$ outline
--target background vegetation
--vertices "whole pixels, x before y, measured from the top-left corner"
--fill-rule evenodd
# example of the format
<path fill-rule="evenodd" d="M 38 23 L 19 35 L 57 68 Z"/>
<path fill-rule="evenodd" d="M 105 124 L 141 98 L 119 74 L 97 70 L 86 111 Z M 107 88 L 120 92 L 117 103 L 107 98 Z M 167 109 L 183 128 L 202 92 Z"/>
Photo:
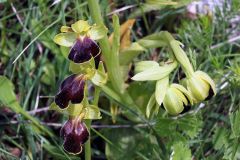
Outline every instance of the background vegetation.
<path fill-rule="evenodd" d="M 152 83 L 131 82 L 129 92 L 138 104 L 142 104 L 143 108 L 135 109 L 130 106 L 125 106 L 118 102 L 115 102 L 111 96 L 101 93 L 99 105 L 102 112 L 102 119 L 93 122 L 91 140 L 93 159 L 161 159 L 166 160 L 171 158 L 176 160 L 199 159 L 240 159 L 240 125 L 240 114 L 239 110 L 240 100 L 240 20 L 239 22 L 240 4 L 239 0 L 232 0 L 230 6 L 216 9 L 215 13 L 203 15 L 197 15 L 194 19 L 190 18 L 185 6 L 190 2 L 181 0 L 177 5 L 159 5 L 155 4 L 156 8 L 150 8 L 145 2 L 136 0 L 100 0 L 100 5 L 105 23 L 112 33 L 112 12 L 118 13 L 121 23 L 131 18 L 136 18 L 136 22 L 132 30 L 132 41 L 135 41 L 149 34 L 164 30 L 171 32 L 183 43 L 195 68 L 207 72 L 214 80 L 217 85 L 218 95 L 207 102 L 196 105 L 188 113 L 175 117 L 166 116 L 163 109 L 155 116 L 149 119 L 145 117 L 145 106 L 154 88 Z M 9 78 L 15 86 L 14 92 L 20 105 L 10 106 L 1 105 L 0 112 L 0 159 L 80 159 L 84 155 L 77 156 L 67 155 L 62 148 L 62 140 L 59 135 L 59 129 L 67 117 L 54 111 L 49 111 L 48 107 L 55 95 L 62 80 L 69 74 L 68 63 L 65 59 L 65 51 L 54 43 L 52 39 L 59 31 L 61 25 L 70 24 L 80 19 L 92 21 L 86 1 L 82 0 L 66 1 L 58 1 L 30 0 L 14 1 L 0 0 L 0 74 Z M 143 59 L 159 60 L 166 58 L 166 51 L 160 48 L 143 53 L 133 61 L 139 61 Z M 5 88 L 1 87 L 0 95 L 12 93 L 9 86 Z M 32 118 L 37 119 L 42 125 L 30 122 Z M 182 77 L 180 68 L 176 73 L 178 77 Z M 13 62 L 19 54 L 23 54 L 14 64 Z"/>

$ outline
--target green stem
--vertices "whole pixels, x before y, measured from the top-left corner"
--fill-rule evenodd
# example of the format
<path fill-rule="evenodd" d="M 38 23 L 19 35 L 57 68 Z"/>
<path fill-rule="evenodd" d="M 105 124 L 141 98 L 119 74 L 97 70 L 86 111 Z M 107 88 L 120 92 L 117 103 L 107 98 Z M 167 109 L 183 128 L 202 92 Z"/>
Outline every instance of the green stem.
<path fill-rule="evenodd" d="M 119 60 L 119 58 L 117 54 L 112 51 L 108 38 L 107 33 L 103 38 L 98 41 L 100 45 L 105 62 L 107 69 L 110 81 L 112 85 L 112 86 L 116 92 L 121 93 L 121 89 L 123 84 L 117 82 L 119 82 L 120 81 L 115 81 L 120 78 L 119 74 L 116 74 L 116 69 L 117 68 L 119 68 L 119 63 L 112 62 L 113 58 L 115 60 Z M 102 19 L 100 7 L 98 1 L 99 0 L 88 0 L 88 4 L 91 15 L 93 19 L 97 25 L 104 25 L 103 19 Z M 121 72 L 119 71 L 117 71 L 117 72 Z"/>
<path fill-rule="evenodd" d="M 88 129 L 89 133 L 89 138 L 87 142 L 85 144 L 85 160 L 91 160 L 91 141 L 90 136 L 91 138 L 91 131 L 90 133 L 91 129 L 91 124 L 92 120 L 86 120 L 85 123 Z M 99 87 L 95 86 L 95 90 L 94 95 L 93 105 L 97 106 L 98 105 L 99 97 L 101 91 Z"/>
<path fill-rule="evenodd" d="M 163 33 L 166 39 L 169 46 L 172 50 L 173 51 L 173 55 L 180 64 L 183 70 L 187 77 L 191 77 L 193 75 L 194 71 L 192 65 L 189 60 L 186 54 L 180 46 L 180 43 L 174 39 L 172 35 L 168 32 L 166 31 Z"/>
<path fill-rule="evenodd" d="M 91 120 L 85 120 L 85 123 L 88 129 L 89 133 L 89 138 L 87 142 L 86 142 L 84 147 L 85 149 L 85 160 L 91 160 L 91 135 L 90 131 L 91 125 Z"/>

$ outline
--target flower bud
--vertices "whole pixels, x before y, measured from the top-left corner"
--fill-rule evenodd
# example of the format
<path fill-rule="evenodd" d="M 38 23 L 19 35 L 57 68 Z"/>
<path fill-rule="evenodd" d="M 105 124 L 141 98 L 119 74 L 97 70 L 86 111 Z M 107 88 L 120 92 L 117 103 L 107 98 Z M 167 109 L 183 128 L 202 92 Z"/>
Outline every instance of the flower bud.
<path fill-rule="evenodd" d="M 176 115 L 184 111 L 185 108 L 189 108 L 190 107 L 188 106 L 193 104 L 192 98 L 190 94 L 182 85 L 176 84 L 171 84 L 169 87 L 169 77 L 166 77 L 166 78 L 159 80 L 156 84 L 155 97 L 158 104 L 161 105 L 163 102 L 163 105 L 167 112 L 172 115 Z"/>
<path fill-rule="evenodd" d="M 186 78 L 182 80 L 182 84 L 187 88 L 193 98 L 194 102 L 196 103 L 209 99 L 215 95 L 216 95 L 216 90 L 214 81 L 204 72 L 200 71 L 196 71 L 191 77 Z"/>
<path fill-rule="evenodd" d="M 87 141 L 89 136 L 89 132 L 87 128 L 84 123 L 80 121 L 81 120 L 76 118 L 74 119 L 69 119 L 63 126 L 60 131 L 60 134 L 64 139 L 63 147 L 65 151 L 71 154 L 79 154 L 82 152 L 82 148 L 83 144 Z"/>
<path fill-rule="evenodd" d="M 163 105 L 165 109 L 166 109 L 169 114 L 173 115 L 177 115 L 182 112 L 183 112 L 184 108 L 191 104 L 192 104 L 192 99 L 189 93 L 183 86 L 176 84 L 172 84 L 168 89 L 165 96 L 163 100 Z"/>

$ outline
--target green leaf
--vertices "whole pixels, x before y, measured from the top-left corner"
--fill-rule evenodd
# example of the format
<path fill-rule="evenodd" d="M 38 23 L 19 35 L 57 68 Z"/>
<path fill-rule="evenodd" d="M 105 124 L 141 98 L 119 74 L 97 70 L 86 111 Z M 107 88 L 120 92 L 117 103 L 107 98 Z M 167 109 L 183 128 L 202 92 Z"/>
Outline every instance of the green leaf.
<path fill-rule="evenodd" d="M 4 76 L 0 76 L 0 101 L 3 105 L 8 107 L 15 112 L 20 114 L 25 118 L 29 120 L 39 129 L 50 135 L 52 135 L 52 133 L 45 128 L 33 117 L 21 107 L 16 98 L 16 96 L 14 92 L 14 86 L 11 81 Z"/>
<path fill-rule="evenodd" d="M 178 128 L 191 138 L 193 138 L 197 136 L 198 134 L 202 129 L 203 125 L 202 116 L 199 114 L 195 115 L 195 114 L 191 115 L 187 115 L 182 118 L 181 118 L 178 120 L 177 121 Z"/>
<path fill-rule="evenodd" d="M 136 42 L 134 44 L 133 42 L 129 48 L 126 48 L 121 51 L 119 58 L 120 64 L 121 65 L 126 65 L 130 63 L 133 59 L 134 58 L 144 51 L 146 51 L 146 49 Z"/>
<path fill-rule="evenodd" d="M 215 130 L 212 140 L 213 146 L 214 144 L 214 149 L 219 150 L 223 148 L 223 147 L 227 147 L 228 143 L 229 139 L 228 141 L 229 134 L 226 128 L 221 127 L 217 127 Z"/>
<path fill-rule="evenodd" d="M 171 0 L 146 0 L 146 3 L 153 5 L 175 5 L 179 3 Z"/>
<path fill-rule="evenodd" d="M 55 31 L 54 27 L 53 30 L 49 29 L 50 30 L 45 31 L 45 33 L 41 35 L 38 39 L 44 46 L 51 50 L 52 53 L 56 54 L 56 55 L 60 53 L 60 50 L 57 44 L 54 43 L 53 38 L 55 34 L 54 29 Z M 30 30 L 35 34 L 33 35 L 37 35 L 39 34 L 44 30 L 46 26 L 44 26 L 42 22 L 37 21 L 36 19 L 32 19 L 31 22 L 32 28 L 34 28 L 34 30 Z"/>
<path fill-rule="evenodd" d="M 175 160 L 189 160 L 193 159 L 191 157 L 191 151 L 188 146 L 180 142 L 181 143 L 174 144 L 173 147 L 173 151 L 171 155 L 170 159 Z"/>
<path fill-rule="evenodd" d="M 16 98 L 16 96 L 14 92 L 14 86 L 10 80 L 9 80 L 4 76 L 0 76 L 0 100 L 2 104 L 6 106 L 11 108 L 11 109 L 17 113 L 21 112 L 22 110 L 22 109 L 18 102 Z"/>
<path fill-rule="evenodd" d="M 201 131 L 203 123 L 200 115 L 187 115 L 183 117 L 176 119 L 168 118 L 158 117 L 155 127 L 156 130 L 159 135 L 165 137 L 175 137 L 175 133 L 179 131 L 181 131 L 182 132 L 190 138 L 196 137 L 199 132 Z"/>
<path fill-rule="evenodd" d="M 55 74 L 55 70 L 53 65 L 49 63 L 47 63 L 43 68 L 44 73 L 41 78 L 41 81 L 46 84 L 49 85 L 55 85 L 55 76 L 56 78 Z"/>
<path fill-rule="evenodd" d="M 168 40 L 166 38 L 166 34 L 165 36 L 166 32 L 164 31 L 160 31 L 162 32 L 155 33 L 147 36 L 139 40 L 138 43 L 143 47 L 148 49 L 151 48 L 166 47 L 168 44 Z"/>
<path fill-rule="evenodd" d="M 239 125 L 240 119 L 240 113 L 238 109 L 235 113 L 230 114 L 230 120 L 232 132 L 232 136 L 235 138 L 239 137 L 240 135 L 240 129 Z"/>
<path fill-rule="evenodd" d="M 174 120 L 167 118 L 158 117 L 156 125 L 155 124 L 155 129 L 160 136 L 165 137 L 170 136 L 176 132 L 176 122 Z"/>
<path fill-rule="evenodd" d="M 121 70 L 119 62 L 119 58 L 120 40 L 120 28 L 119 19 L 117 15 L 113 15 L 113 27 L 114 31 L 113 36 L 112 51 L 111 49 L 112 53 L 111 55 L 110 53 L 110 57 L 109 62 L 112 67 L 110 71 L 108 71 L 109 78 L 110 76 L 111 81 L 114 81 L 114 86 L 113 84 L 114 89 L 120 93 L 123 93 L 124 89 L 124 87 L 123 74 L 120 72 Z"/>

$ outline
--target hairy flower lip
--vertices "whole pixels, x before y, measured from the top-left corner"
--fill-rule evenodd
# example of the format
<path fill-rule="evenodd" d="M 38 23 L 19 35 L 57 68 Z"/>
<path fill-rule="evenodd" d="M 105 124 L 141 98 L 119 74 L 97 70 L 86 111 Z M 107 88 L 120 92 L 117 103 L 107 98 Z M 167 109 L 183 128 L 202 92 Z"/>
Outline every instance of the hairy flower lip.
<path fill-rule="evenodd" d="M 90 38 L 86 36 L 82 38 L 77 38 L 74 44 L 70 50 L 68 57 L 71 60 L 76 63 L 83 63 L 90 60 L 92 57 L 97 58 L 100 53 L 101 52 L 99 47 L 96 42 L 90 39 Z"/>
<path fill-rule="evenodd" d="M 72 74 L 64 80 L 61 84 L 59 93 L 55 96 L 55 103 L 62 109 L 67 108 L 70 101 L 71 101 L 72 105 L 73 104 L 81 103 L 84 97 L 84 88 L 85 84 L 84 75 L 80 74 L 81 75 L 73 74 Z"/>
<path fill-rule="evenodd" d="M 69 153 L 74 155 L 79 154 L 82 152 L 82 147 L 84 143 L 88 140 L 89 136 L 89 132 L 86 126 L 80 119 L 76 118 L 74 119 L 69 119 L 62 127 L 60 131 L 60 136 L 63 137 L 64 140 L 63 145 L 64 150 Z"/>

